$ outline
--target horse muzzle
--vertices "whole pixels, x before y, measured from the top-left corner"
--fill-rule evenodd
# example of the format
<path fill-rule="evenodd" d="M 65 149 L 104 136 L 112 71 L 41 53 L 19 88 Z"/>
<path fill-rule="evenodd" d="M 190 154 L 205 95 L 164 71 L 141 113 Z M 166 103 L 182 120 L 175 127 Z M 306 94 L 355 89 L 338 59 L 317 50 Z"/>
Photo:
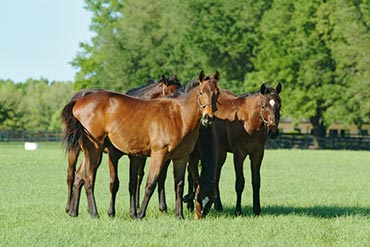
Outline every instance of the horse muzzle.
<path fill-rule="evenodd" d="M 279 130 L 278 130 L 277 126 L 274 125 L 274 126 L 269 127 L 268 125 L 268 128 L 267 133 L 269 138 L 274 139 L 276 139 L 277 138 L 279 134 Z"/>
<path fill-rule="evenodd" d="M 200 190 L 199 186 L 198 186 L 195 193 L 195 219 L 201 219 L 206 217 L 206 216 L 209 212 L 213 203 L 214 199 L 213 193 L 209 193 L 203 196 L 200 196 Z"/>
<path fill-rule="evenodd" d="M 201 118 L 201 124 L 206 127 L 210 126 L 212 124 L 214 120 L 214 116 L 210 116 L 207 114 L 205 115 Z"/>

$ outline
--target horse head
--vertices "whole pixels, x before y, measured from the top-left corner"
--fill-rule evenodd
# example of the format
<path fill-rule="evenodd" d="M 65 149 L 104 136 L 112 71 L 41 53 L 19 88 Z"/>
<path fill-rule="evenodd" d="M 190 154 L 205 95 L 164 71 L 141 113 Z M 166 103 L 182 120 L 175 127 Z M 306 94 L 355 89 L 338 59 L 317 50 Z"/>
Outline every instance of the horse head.
<path fill-rule="evenodd" d="M 279 84 L 274 88 L 268 87 L 264 84 L 261 85 L 260 90 L 261 95 L 263 96 L 261 102 L 260 116 L 263 122 L 267 128 L 267 133 L 269 137 L 273 139 L 277 138 L 279 133 L 278 128 L 280 117 L 281 100 L 279 94 L 282 89 L 281 83 L 277 83 Z"/>
<path fill-rule="evenodd" d="M 214 114 L 217 110 L 217 101 L 220 91 L 218 87 L 218 82 L 220 79 L 220 75 L 217 70 L 213 77 L 209 76 L 205 77 L 204 71 L 201 71 L 199 78 L 200 83 L 199 86 L 198 103 L 202 112 L 201 123 L 204 126 L 209 126 L 214 119 Z"/>
<path fill-rule="evenodd" d="M 166 78 L 165 75 L 162 75 L 161 79 L 157 82 L 162 83 L 162 91 L 163 97 L 168 96 L 175 96 L 176 93 L 179 88 L 181 88 L 181 84 L 176 75 L 175 75 L 171 78 Z"/>

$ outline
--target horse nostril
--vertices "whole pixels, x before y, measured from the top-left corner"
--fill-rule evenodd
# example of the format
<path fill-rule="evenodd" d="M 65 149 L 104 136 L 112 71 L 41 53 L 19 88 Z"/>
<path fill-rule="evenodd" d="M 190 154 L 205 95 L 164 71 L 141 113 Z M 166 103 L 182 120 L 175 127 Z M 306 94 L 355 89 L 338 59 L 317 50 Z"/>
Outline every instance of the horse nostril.
<path fill-rule="evenodd" d="M 212 117 L 207 114 L 207 115 L 204 116 L 201 121 L 202 125 L 207 127 L 207 126 L 211 125 L 214 118 L 214 116 L 212 116 Z"/>
<path fill-rule="evenodd" d="M 279 133 L 278 129 L 276 128 L 272 128 L 274 129 L 268 129 L 268 136 L 272 139 L 276 139 L 278 137 Z"/>

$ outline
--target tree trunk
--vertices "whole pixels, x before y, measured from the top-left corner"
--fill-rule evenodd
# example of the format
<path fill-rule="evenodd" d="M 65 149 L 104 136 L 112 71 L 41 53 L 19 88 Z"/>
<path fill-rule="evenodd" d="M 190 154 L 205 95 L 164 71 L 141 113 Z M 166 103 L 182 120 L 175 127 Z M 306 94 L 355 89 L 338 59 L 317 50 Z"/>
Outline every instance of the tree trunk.
<path fill-rule="evenodd" d="M 323 147 L 322 142 L 320 141 L 321 139 L 326 137 L 326 128 L 322 119 L 321 116 L 315 116 L 310 119 L 310 121 L 313 127 L 312 135 L 314 136 L 314 145 L 316 148 L 320 148 Z"/>

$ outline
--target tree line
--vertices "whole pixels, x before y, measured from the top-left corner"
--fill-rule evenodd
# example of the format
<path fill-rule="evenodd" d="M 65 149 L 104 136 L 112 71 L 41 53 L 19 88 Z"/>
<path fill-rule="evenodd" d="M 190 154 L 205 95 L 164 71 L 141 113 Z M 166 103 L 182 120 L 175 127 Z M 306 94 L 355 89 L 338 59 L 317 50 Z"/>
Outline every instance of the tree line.
<path fill-rule="evenodd" d="M 60 118 L 60 114 L 63 107 L 70 99 L 74 93 L 74 84 L 70 82 L 50 82 L 46 79 L 43 78 L 39 79 L 28 79 L 22 83 L 15 83 L 10 80 L 0 80 L 0 130 L 61 130 Z"/>
<path fill-rule="evenodd" d="M 309 120 L 314 127 L 314 135 L 323 136 L 327 126 L 336 121 L 341 121 L 345 124 L 355 124 L 359 128 L 370 120 L 370 0 L 314 0 L 310 1 L 298 0 L 190 0 L 186 1 L 168 0 L 157 1 L 135 0 L 85 0 L 85 8 L 92 13 L 90 29 L 95 34 L 90 41 L 80 43 L 80 49 L 71 63 L 78 71 L 75 76 L 74 89 L 98 87 L 123 92 L 130 88 L 143 84 L 146 80 L 159 78 L 161 74 L 171 75 L 176 74 L 181 81 L 190 81 L 202 70 L 211 73 L 217 69 L 222 73 L 220 87 L 230 89 L 236 93 L 255 92 L 264 81 L 273 86 L 279 82 L 283 84 L 282 99 L 282 117 L 291 117 L 296 123 L 303 119 Z M 40 114 L 34 110 L 31 114 Z"/>

